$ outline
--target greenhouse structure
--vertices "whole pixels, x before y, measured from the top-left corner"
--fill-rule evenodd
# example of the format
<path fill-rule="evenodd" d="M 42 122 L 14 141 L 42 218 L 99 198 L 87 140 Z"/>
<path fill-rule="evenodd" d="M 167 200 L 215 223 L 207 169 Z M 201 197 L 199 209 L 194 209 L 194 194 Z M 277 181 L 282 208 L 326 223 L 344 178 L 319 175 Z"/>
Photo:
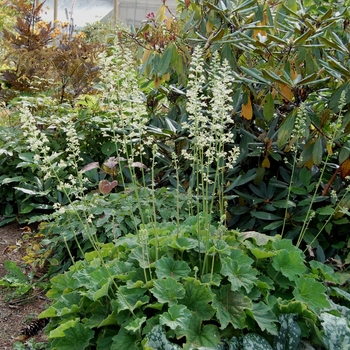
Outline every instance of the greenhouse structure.
<path fill-rule="evenodd" d="M 152 12 L 156 12 L 163 3 L 163 0 L 46 0 L 44 7 L 45 10 L 44 19 L 50 21 L 58 20 L 63 21 L 67 20 L 67 15 L 73 14 L 75 25 L 79 27 L 83 26 L 87 23 L 92 23 L 98 21 L 106 21 L 110 20 L 119 21 L 128 26 L 138 26 L 145 18 L 147 13 Z M 166 4 L 173 13 L 175 13 L 176 7 L 176 0 L 167 0 Z M 43 2 L 40 0 L 36 0 L 37 4 Z"/>

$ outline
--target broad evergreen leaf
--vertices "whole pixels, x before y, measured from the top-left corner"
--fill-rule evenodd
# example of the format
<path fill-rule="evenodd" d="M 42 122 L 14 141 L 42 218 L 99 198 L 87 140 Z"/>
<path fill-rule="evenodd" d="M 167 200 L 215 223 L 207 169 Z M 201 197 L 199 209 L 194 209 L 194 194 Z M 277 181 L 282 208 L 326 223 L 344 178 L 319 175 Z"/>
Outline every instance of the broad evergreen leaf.
<path fill-rule="evenodd" d="M 291 281 L 294 281 L 307 270 L 303 259 L 297 251 L 288 251 L 285 249 L 283 249 L 279 251 L 278 250 L 278 254 L 272 258 L 272 265 L 275 269 L 275 270 L 280 272 Z"/>
<path fill-rule="evenodd" d="M 118 333 L 117 335 L 112 338 L 113 342 L 110 348 L 110 350 L 138 350 L 140 349 L 137 345 L 138 338 L 136 334 L 128 333 L 125 329 L 121 328 Z"/>
<path fill-rule="evenodd" d="M 212 305 L 216 310 L 216 316 L 221 324 L 220 329 L 225 329 L 230 322 L 234 328 L 241 329 L 245 328 L 245 323 L 246 315 L 244 310 L 252 307 L 252 303 L 250 299 L 242 293 L 236 292 L 231 291 L 231 287 L 229 285 L 225 285 L 214 291 L 215 295 Z"/>
<path fill-rule="evenodd" d="M 350 349 L 350 335 L 349 320 L 343 317 L 338 317 L 328 313 L 323 313 L 318 317 L 320 317 L 322 324 L 324 332 L 323 340 L 325 344 L 327 349 L 330 350 Z"/>
<path fill-rule="evenodd" d="M 251 267 L 253 260 L 247 256 L 243 254 L 241 250 L 237 250 L 232 252 L 231 257 L 226 257 L 221 259 L 222 261 L 221 273 L 228 278 L 231 283 L 231 291 L 239 291 L 242 287 L 245 288 L 246 292 L 249 293 L 257 280 L 256 275 L 258 274 L 257 270 Z"/>
<path fill-rule="evenodd" d="M 293 292 L 295 299 L 305 303 L 310 307 L 310 309 L 317 313 L 318 310 L 324 308 L 328 308 L 330 305 L 325 294 L 327 288 L 319 282 L 315 281 L 313 278 L 309 278 L 301 277 L 295 282 L 297 287 Z"/>
<path fill-rule="evenodd" d="M 155 280 L 153 284 L 153 288 L 151 290 L 152 294 L 157 298 L 159 302 L 164 303 L 169 303 L 170 305 L 177 302 L 177 300 L 183 298 L 185 294 L 185 291 L 182 284 L 178 283 L 175 278 L 169 277 L 168 278 L 159 280 Z"/>
<path fill-rule="evenodd" d="M 214 315 L 215 311 L 210 304 L 213 300 L 214 295 L 212 293 L 208 285 L 202 284 L 199 281 L 192 278 L 189 278 L 185 284 L 185 297 L 181 300 L 181 304 L 185 305 L 191 311 L 200 317 L 204 320 L 210 320 L 213 315 Z"/>
<path fill-rule="evenodd" d="M 297 349 L 301 339 L 301 330 L 297 322 L 296 323 L 297 314 L 291 314 L 282 314 L 279 316 L 280 328 L 278 334 L 274 339 L 274 350 L 280 350 Z"/>
<path fill-rule="evenodd" d="M 188 277 L 188 275 L 191 270 L 187 263 L 184 261 L 174 261 L 172 258 L 164 257 L 156 261 L 154 265 L 156 269 L 156 273 L 159 280 L 160 279 L 168 277 L 172 277 L 177 280 L 181 277 Z"/>
<path fill-rule="evenodd" d="M 159 321 L 161 325 L 165 325 L 169 327 L 174 330 L 178 327 L 183 328 L 183 329 L 187 328 L 190 322 L 191 318 L 191 313 L 187 308 L 186 306 L 182 305 L 172 305 L 167 312 L 164 313 L 160 316 Z"/>
<path fill-rule="evenodd" d="M 257 323 L 259 326 L 261 330 L 266 331 L 265 330 L 269 332 L 271 334 L 276 335 L 277 333 L 277 328 L 276 324 L 277 320 L 276 316 L 271 309 L 271 308 L 261 301 L 258 303 L 253 303 L 252 308 L 247 310 L 247 314 L 251 316 Z"/>
<path fill-rule="evenodd" d="M 52 344 L 52 349 L 69 350 L 83 350 L 89 347 L 90 340 L 94 337 L 94 331 L 86 327 L 83 324 L 79 323 L 73 327 L 69 328 L 64 331 L 64 337 L 58 338 L 53 339 Z"/>

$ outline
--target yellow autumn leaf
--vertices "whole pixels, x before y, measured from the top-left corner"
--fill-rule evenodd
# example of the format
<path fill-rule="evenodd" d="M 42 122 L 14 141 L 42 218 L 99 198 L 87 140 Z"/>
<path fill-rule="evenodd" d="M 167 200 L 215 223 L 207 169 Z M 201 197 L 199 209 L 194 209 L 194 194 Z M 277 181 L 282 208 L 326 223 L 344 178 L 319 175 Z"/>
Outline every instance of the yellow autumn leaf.
<path fill-rule="evenodd" d="M 241 113 L 242 117 L 243 117 L 248 120 L 251 120 L 253 115 L 253 110 L 250 96 L 248 94 L 248 99 L 247 104 L 242 104 L 242 109 Z"/>
<path fill-rule="evenodd" d="M 166 15 L 165 15 L 167 7 L 163 4 L 159 9 L 157 12 L 157 21 L 162 22 L 166 19 Z"/>
<path fill-rule="evenodd" d="M 147 49 L 144 51 L 144 53 L 141 60 L 143 64 L 144 63 L 145 63 L 149 57 L 151 52 L 151 50 Z"/>
<path fill-rule="evenodd" d="M 283 84 L 279 84 L 280 94 L 281 92 L 282 99 L 291 102 L 293 98 L 293 96 L 294 96 L 292 91 L 287 85 Z"/>
<path fill-rule="evenodd" d="M 170 79 L 170 73 L 167 73 L 162 76 L 162 81 L 169 81 Z"/>
<path fill-rule="evenodd" d="M 326 145 L 327 151 L 330 156 L 333 155 L 333 150 L 331 145 L 328 141 Z"/>
<path fill-rule="evenodd" d="M 156 75 L 155 74 L 154 81 L 154 87 L 157 88 L 159 87 L 161 83 L 161 79 Z"/>
<path fill-rule="evenodd" d="M 207 21 L 206 25 L 206 29 L 207 35 L 211 33 L 213 31 L 213 27 L 214 27 L 212 23 L 209 21 Z"/>
<path fill-rule="evenodd" d="M 350 160 L 349 158 L 345 160 L 340 166 L 340 170 L 342 179 L 344 179 L 348 176 L 350 175 Z"/>
<path fill-rule="evenodd" d="M 268 157 L 266 156 L 263 161 L 262 163 L 262 167 L 265 168 L 270 168 L 270 162 Z"/>

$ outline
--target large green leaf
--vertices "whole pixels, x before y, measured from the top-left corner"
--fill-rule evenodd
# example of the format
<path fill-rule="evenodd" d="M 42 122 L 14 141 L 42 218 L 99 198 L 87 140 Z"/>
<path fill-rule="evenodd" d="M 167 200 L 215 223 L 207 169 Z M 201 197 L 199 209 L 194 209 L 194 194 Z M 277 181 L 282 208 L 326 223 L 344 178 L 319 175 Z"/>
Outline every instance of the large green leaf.
<path fill-rule="evenodd" d="M 304 261 L 300 255 L 298 251 L 289 251 L 285 249 L 279 251 L 277 255 L 272 258 L 272 265 L 275 269 L 275 270 L 280 272 L 286 277 L 290 280 L 293 281 L 297 280 L 306 270 L 306 266 L 304 265 Z"/>
<path fill-rule="evenodd" d="M 192 312 L 200 317 L 204 320 L 210 320 L 216 311 L 213 308 L 210 304 L 213 300 L 214 295 L 213 294 L 208 286 L 209 285 L 202 284 L 197 280 L 190 278 L 185 284 L 185 291 L 186 293 L 184 298 L 179 302 L 186 306 Z"/>
<path fill-rule="evenodd" d="M 131 311 L 149 302 L 149 296 L 145 295 L 146 289 L 138 288 L 136 288 L 130 289 L 125 286 L 120 286 L 122 287 L 119 287 L 117 292 L 118 306 L 118 310 L 119 312 L 123 310 L 129 310 Z"/>
<path fill-rule="evenodd" d="M 231 283 L 231 291 L 239 291 L 243 287 L 249 293 L 257 280 L 258 271 L 251 266 L 253 261 L 252 259 L 245 255 L 243 255 L 242 251 L 233 251 L 232 256 L 228 257 L 222 258 L 222 262 L 221 273 L 228 278 Z"/>
<path fill-rule="evenodd" d="M 83 350 L 89 347 L 90 340 L 94 337 L 94 331 L 86 327 L 83 324 L 79 323 L 73 327 L 69 328 L 64 331 L 64 337 L 60 338 L 54 338 L 52 341 L 52 349 L 67 350 Z"/>
<path fill-rule="evenodd" d="M 164 279 L 154 281 L 153 287 L 151 290 L 152 294 L 157 298 L 159 302 L 172 304 L 177 302 L 178 299 L 182 299 L 185 295 L 185 290 L 182 284 L 178 283 L 173 277 L 169 277 Z"/>
<path fill-rule="evenodd" d="M 325 294 L 326 290 L 325 286 L 319 282 L 316 281 L 312 278 L 304 277 L 300 277 L 302 278 L 297 279 L 295 283 L 297 288 L 293 292 L 295 299 L 305 303 L 310 307 L 310 309 L 316 312 L 320 309 L 325 308 L 329 308 L 330 306 L 329 302 Z"/>
<path fill-rule="evenodd" d="M 198 315 L 194 314 L 191 319 L 189 326 L 185 329 L 179 329 L 177 332 L 178 336 L 186 336 L 186 343 L 185 348 L 189 349 L 192 348 L 203 348 L 214 349 L 218 346 L 220 342 L 220 337 L 219 330 L 216 325 L 211 324 L 203 326 L 202 320 Z"/>
<path fill-rule="evenodd" d="M 191 270 L 187 263 L 184 261 L 174 261 L 172 258 L 164 257 L 156 261 L 154 265 L 156 269 L 156 273 L 158 278 L 160 279 L 162 278 L 171 277 L 177 280 L 181 277 L 187 277 L 189 273 Z"/>
<path fill-rule="evenodd" d="M 276 324 L 277 320 L 276 316 L 269 306 L 268 306 L 264 303 L 260 301 L 259 303 L 253 303 L 252 308 L 247 310 L 247 314 L 251 316 L 258 324 L 261 330 L 263 331 L 267 331 L 271 334 L 276 335 L 277 333 L 277 329 Z"/>
<path fill-rule="evenodd" d="M 221 324 L 219 329 L 225 329 L 230 322 L 234 328 L 241 329 L 245 328 L 245 323 L 246 315 L 244 310 L 252 307 L 252 303 L 250 299 L 242 293 L 238 292 L 232 292 L 230 285 L 223 285 L 218 290 L 214 290 L 215 296 L 212 304 L 216 311 L 216 316 Z"/>
<path fill-rule="evenodd" d="M 191 313 L 187 308 L 186 306 L 182 305 L 173 305 L 169 308 L 168 312 L 163 313 L 160 317 L 159 321 L 161 325 L 165 325 L 169 327 L 174 330 L 178 327 L 185 329 L 187 328 L 190 322 L 191 318 Z"/>
<path fill-rule="evenodd" d="M 140 348 L 137 346 L 137 342 L 138 338 L 136 334 L 128 333 L 125 329 L 121 328 L 118 333 L 117 335 L 112 338 L 113 342 L 111 346 L 110 350 L 137 350 Z"/>

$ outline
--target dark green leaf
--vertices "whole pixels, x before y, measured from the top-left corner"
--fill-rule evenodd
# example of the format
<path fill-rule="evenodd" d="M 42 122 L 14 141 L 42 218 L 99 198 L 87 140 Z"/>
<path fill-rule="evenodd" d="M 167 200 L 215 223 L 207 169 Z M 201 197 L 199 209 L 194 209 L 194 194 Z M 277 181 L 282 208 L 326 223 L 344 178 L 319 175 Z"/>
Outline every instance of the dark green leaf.
<path fill-rule="evenodd" d="M 230 322 L 234 328 L 241 329 L 245 328 L 245 321 L 246 315 L 244 310 L 253 307 L 250 299 L 242 293 L 236 292 L 232 292 L 229 285 L 221 286 L 219 290 L 215 290 L 215 296 L 212 304 L 216 311 L 216 316 L 220 322 L 220 329 L 225 329 Z"/>
<path fill-rule="evenodd" d="M 210 320 L 215 312 L 215 311 L 210 304 L 213 300 L 214 296 L 207 285 L 201 284 L 200 281 L 190 278 L 189 278 L 185 284 L 185 293 L 186 291 L 185 297 L 178 303 L 184 304 L 191 311 L 197 315 L 204 320 Z"/>

